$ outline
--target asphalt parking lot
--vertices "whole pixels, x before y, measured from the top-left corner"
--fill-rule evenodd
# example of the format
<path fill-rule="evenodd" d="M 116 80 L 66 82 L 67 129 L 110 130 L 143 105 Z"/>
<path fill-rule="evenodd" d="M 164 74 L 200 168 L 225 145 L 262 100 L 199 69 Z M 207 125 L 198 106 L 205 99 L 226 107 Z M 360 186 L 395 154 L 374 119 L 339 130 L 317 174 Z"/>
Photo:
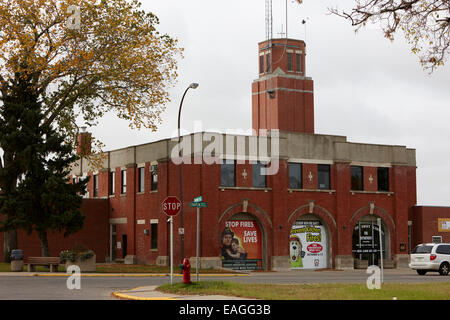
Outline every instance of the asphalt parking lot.
<path fill-rule="evenodd" d="M 0 273 L 0 300 L 116 300 L 111 294 L 116 291 L 120 291 L 143 286 L 155 286 L 171 282 L 169 275 L 133 274 L 127 274 L 107 275 L 103 274 L 82 275 L 80 283 L 80 289 L 68 289 L 67 282 L 69 275 L 62 273 L 53 274 L 47 273 Z M 216 280 L 222 280 L 249 283 L 261 283 L 284 284 L 297 283 L 301 284 L 310 283 L 360 283 L 365 284 L 370 275 L 364 270 L 350 270 L 346 271 L 326 270 L 322 271 L 302 270 L 281 272 L 257 272 L 235 276 L 215 275 L 201 275 L 199 281 Z M 450 276 L 441 276 L 437 273 L 429 273 L 425 276 L 419 276 L 415 271 L 408 269 L 389 269 L 384 271 L 384 282 L 410 283 L 431 282 L 450 282 Z M 179 283 L 182 279 L 180 274 L 175 274 L 174 281 Z M 191 279 L 195 282 L 195 273 Z"/>

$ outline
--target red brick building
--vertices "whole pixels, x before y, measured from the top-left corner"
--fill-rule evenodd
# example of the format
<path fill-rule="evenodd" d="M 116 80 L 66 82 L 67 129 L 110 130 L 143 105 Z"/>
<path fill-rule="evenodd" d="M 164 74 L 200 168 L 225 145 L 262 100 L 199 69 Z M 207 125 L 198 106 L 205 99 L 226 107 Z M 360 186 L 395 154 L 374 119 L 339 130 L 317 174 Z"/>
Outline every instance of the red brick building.
<path fill-rule="evenodd" d="M 229 135 L 207 132 L 195 133 L 183 137 L 182 191 L 183 213 L 174 218 L 174 262 L 179 263 L 184 255 L 195 265 L 197 212 L 188 204 L 201 194 L 208 207 L 200 209 L 200 262 L 203 267 L 220 267 L 274 270 L 306 268 L 355 268 L 380 263 L 380 237 L 386 266 L 407 266 L 409 249 L 418 243 L 431 241 L 431 236 L 442 235 L 442 241 L 450 241 L 444 218 L 450 220 L 450 209 L 416 207 L 416 163 L 415 150 L 402 146 L 376 145 L 350 142 L 344 137 L 314 133 L 314 86 L 305 69 L 305 43 L 299 40 L 287 39 L 273 39 L 259 44 L 259 77 L 252 83 L 252 107 L 254 136 Z M 98 198 L 102 207 L 87 206 L 83 212 L 89 217 L 101 216 L 102 220 L 88 220 L 82 236 L 88 246 L 98 244 L 97 261 L 126 261 L 124 263 L 169 264 L 169 225 L 161 207 L 163 200 L 170 195 L 180 196 L 180 166 L 177 162 L 177 141 L 167 140 L 106 152 L 102 170 L 93 169 L 85 159 L 75 165 L 71 173 L 75 179 L 90 175 L 87 198 Z M 274 174 L 261 175 L 261 168 L 272 170 Z M 25 254 L 32 255 L 26 249 L 24 240 L 19 240 Z M 92 222 L 102 231 L 93 231 Z M 178 234 L 182 226 L 185 233 Z M 378 217 L 381 224 L 381 233 L 378 224 Z"/>

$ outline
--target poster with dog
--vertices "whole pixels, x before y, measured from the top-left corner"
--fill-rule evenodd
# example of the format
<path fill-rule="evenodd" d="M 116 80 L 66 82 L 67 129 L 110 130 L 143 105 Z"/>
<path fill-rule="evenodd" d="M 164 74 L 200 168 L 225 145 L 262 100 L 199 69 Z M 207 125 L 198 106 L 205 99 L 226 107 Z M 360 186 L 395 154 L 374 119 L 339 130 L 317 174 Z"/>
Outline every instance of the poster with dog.
<path fill-rule="evenodd" d="M 291 269 L 316 269 L 327 268 L 327 245 L 325 227 L 318 221 L 296 221 L 291 229 L 289 239 L 289 243 L 290 265 Z"/>

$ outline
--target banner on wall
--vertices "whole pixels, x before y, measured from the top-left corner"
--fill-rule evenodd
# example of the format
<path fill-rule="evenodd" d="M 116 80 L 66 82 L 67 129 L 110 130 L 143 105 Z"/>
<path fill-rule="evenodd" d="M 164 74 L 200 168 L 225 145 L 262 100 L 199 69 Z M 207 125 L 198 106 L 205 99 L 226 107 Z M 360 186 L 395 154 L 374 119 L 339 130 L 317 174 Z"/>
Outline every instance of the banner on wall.
<path fill-rule="evenodd" d="M 320 221 L 305 221 L 297 220 L 294 224 L 290 232 L 289 244 L 290 248 L 290 265 L 291 269 L 316 269 L 327 268 L 327 243 L 325 227 L 321 223 Z"/>
<path fill-rule="evenodd" d="M 450 232 L 450 218 L 439 218 L 438 221 L 438 231 L 441 232 Z"/>
<path fill-rule="evenodd" d="M 261 231 L 257 223 L 252 220 L 235 220 L 231 221 L 227 221 L 221 237 L 222 241 L 221 253 L 222 261 L 222 267 L 237 270 L 257 270 L 262 269 L 262 238 Z"/>

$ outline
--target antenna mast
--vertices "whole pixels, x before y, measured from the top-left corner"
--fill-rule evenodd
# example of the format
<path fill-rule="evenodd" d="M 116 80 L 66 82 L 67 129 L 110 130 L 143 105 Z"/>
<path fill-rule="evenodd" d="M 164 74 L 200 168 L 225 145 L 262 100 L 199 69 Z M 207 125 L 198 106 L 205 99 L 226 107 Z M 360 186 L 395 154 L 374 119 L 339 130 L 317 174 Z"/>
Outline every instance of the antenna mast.
<path fill-rule="evenodd" d="M 273 25 L 272 6 L 272 0 L 266 0 L 266 40 L 269 40 L 273 38 Z"/>

